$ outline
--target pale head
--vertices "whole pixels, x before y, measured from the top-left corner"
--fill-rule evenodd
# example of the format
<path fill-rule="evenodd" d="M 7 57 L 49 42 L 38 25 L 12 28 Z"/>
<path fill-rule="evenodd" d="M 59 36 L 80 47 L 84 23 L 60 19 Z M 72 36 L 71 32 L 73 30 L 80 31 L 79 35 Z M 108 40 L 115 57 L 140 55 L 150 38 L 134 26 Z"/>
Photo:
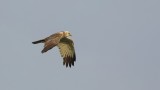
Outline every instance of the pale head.
<path fill-rule="evenodd" d="M 71 36 L 71 33 L 68 31 L 64 31 L 65 37 Z"/>

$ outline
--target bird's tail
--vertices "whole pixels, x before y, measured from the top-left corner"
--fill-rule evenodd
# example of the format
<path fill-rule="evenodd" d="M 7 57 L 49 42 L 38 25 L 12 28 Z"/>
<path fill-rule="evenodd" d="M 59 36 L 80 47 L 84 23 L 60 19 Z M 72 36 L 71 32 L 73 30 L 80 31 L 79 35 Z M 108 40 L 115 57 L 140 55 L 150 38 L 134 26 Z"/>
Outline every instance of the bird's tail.
<path fill-rule="evenodd" d="M 33 44 L 44 43 L 45 41 L 45 39 L 41 39 L 43 40 L 40 40 L 32 42 Z"/>

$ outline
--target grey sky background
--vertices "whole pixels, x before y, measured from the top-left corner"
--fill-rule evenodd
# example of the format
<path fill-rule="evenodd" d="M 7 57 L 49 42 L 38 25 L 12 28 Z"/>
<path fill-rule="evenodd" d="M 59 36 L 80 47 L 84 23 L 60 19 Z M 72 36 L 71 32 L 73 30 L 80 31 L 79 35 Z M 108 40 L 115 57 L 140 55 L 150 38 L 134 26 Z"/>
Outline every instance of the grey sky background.
<path fill-rule="evenodd" d="M 0 0 L 0 39 L 1 43 L 0 48 L 0 90 L 160 90 L 160 24 L 160 0 Z M 73 40 L 75 41 L 75 47 L 77 56 L 77 60 L 74 67 L 70 68 L 64 67 L 57 47 L 44 54 L 40 54 L 44 44 L 33 45 L 31 42 L 48 36 L 56 32 L 66 30 L 71 32 L 73 36 Z"/>

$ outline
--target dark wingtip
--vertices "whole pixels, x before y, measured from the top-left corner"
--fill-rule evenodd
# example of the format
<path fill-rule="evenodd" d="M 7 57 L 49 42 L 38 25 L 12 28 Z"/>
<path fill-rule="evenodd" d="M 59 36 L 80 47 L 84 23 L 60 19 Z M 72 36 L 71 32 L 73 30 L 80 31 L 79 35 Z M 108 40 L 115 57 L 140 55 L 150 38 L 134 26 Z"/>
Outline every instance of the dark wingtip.
<path fill-rule="evenodd" d="M 47 51 L 42 50 L 41 52 L 42 54 L 46 52 Z"/>
<path fill-rule="evenodd" d="M 37 44 L 34 42 L 32 42 L 32 44 Z"/>
<path fill-rule="evenodd" d="M 71 66 L 74 66 L 74 62 L 76 61 L 76 56 L 74 54 L 74 57 L 64 57 L 63 60 L 63 65 L 67 66 L 66 67 L 67 69 L 68 65 L 71 69 Z"/>
<path fill-rule="evenodd" d="M 41 40 L 40 40 L 32 42 L 32 44 L 35 44 L 42 43 L 46 40 L 43 39 Z"/>

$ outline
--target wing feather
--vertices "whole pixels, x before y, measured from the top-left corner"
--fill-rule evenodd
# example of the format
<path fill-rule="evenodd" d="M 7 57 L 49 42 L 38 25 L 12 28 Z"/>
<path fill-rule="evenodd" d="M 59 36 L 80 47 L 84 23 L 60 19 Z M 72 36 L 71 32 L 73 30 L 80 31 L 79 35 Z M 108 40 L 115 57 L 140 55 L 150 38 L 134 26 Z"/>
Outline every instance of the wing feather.
<path fill-rule="evenodd" d="M 64 34 L 58 33 L 56 33 L 50 36 L 45 39 L 44 49 L 41 51 L 42 53 L 46 52 L 56 46 L 59 42 L 63 35 Z"/>
<path fill-rule="evenodd" d="M 67 65 L 65 66 L 68 67 L 68 64 L 70 68 L 73 64 L 74 67 L 74 63 L 76 60 L 76 56 L 74 46 L 74 44 L 72 40 L 68 38 L 63 38 L 63 40 L 62 38 L 57 46 L 59 47 L 60 53 L 63 58 L 63 65 Z"/>

